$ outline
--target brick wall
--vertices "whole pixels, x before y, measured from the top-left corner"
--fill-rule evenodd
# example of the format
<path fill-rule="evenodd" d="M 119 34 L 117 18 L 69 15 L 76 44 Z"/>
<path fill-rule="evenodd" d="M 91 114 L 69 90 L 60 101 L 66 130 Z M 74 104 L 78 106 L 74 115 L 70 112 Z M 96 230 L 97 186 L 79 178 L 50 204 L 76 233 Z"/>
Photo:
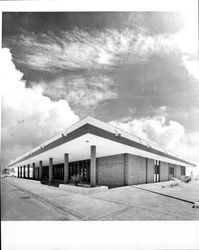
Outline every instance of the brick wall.
<path fill-rule="evenodd" d="M 146 183 L 146 158 L 138 156 L 128 154 L 128 163 L 125 167 L 125 172 L 129 172 L 128 173 L 128 180 L 127 185 L 131 185 L 140 184 Z M 127 171 L 126 170 L 126 168 L 128 168 Z"/>
<path fill-rule="evenodd" d="M 175 168 L 174 172 L 175 174 L 175 178 L 181 179 L 181 166 L 177 165 L 175 165 L 175 167 L 173 168 Z"/>
<path fill-rule="evenodd" d="M 110 156 L 99 158 L 97 158 L 97 185 L 106 185 L 110 187 L 120 186 L 127 185 L 132 185 L 148 183 L 154 183 L 154 159 L 147 159 L 144 157 L 132 155 L 125 153 L 127 154 L 122 154 Z M 165 162 L 160 162 L 160 181 L 169 181 L 169 165 Z M 181 167 L 176 165 L 174 167 L 174 177 L 181 179 Z"/>
<path fill-rule="evenodd" d="M 168 163 L 164 162 L 161 162 L 160 165 L 160 181 L 168 181 L 169 179 L 169 168 Z"/>
<path fill-rule="evenodd" d="M 147 183 L 152 183 L 154 179 L 154 160 L 153 159 L 149 159 L 148 157 L 147 164 Z"/>
<path fill-rule="evenodd" d="M 106 156 L 108 157 L 97 158 L 97 184 L 100 185 L 106 185 L 111 187 L 114 186 L 123 186 L 124 184 L 124 154 L 118 154 L 120 155 Z"/>
<path fill-rule="evenodd" d="M 128 154 L 124 154 L 124 185 L 129 185 L 129 178 L 130 168 L 129 170 L 130 166 L 130 159 L 129 161 L 130 155 Z"/>

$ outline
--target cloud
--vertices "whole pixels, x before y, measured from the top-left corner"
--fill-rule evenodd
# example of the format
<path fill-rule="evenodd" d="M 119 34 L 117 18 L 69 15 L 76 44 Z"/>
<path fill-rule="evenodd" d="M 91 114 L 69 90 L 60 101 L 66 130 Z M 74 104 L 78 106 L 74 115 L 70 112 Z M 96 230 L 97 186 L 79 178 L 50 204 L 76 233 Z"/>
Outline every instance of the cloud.
<path fill-rule="evenodd" d="M 139 119 L 131 119 L 124 123 L 125 119 L 123 118 L 120 120 L 111 121 L 110 124 L 142 138 L 152 143 L 152 145 L 157 145 L 161 148 L 179 156 L 180 157 L 186 159 L 199 165 L 199 154 L 198 156 L 199 148 L 199 132 L 187 132 L 183 126 L 183 125 L 175 121 L 169 120 L 171 121 L 166 121 L 166 118 L 162 115 L 163 116 L 147 117 Z M 159 109 L 166 109 L 163 107 Z"/>
<path fill-rule="evenodd" d="M 180 124 L 179 123 L 174 121 L 170 121 L 167 125 L 165 117 L 161 116 L 156 116 L 158 117 L 151 117 L 153 118 L 148 117 L 139 119 L 136 119 L 123 123 L 112 121 L 111 124 L 124 129 L 133 134 L 137 135 L 142 138 L 146 140 L 150 141 L 158 145 L 163 148 L 170 150 L 171 150 L 176 147 L 175 146 L 177 142 L 178 144 L 180 140 L 184 134 L 184 127 Z"/>
<path fill-rule="evenodd" d="M 197 60 L 190 60 L 188 56 L 183 56 L 183 61 L 186 68 L 190 75 L 194 77 L 194 78 L 199 80 L 199 61 Z"/>
<path fill-rule="evenodd" d="M 4 166 L 12 159 L 24 153 L 31 148 L 41 143 L 45 140 L 48 139 L 75 122 L 79 119 L 71 109 L 66 100 L 53 101 L 48 97 L 44 96 L 41 86 L 36 86 L 32 88 L 25 88 L 25 81 L 22 80 L 23 74 L 15 68 L 15 66 L 12 61 L 12 56 L 9 49 L 2 49 L 0 53 L 1 63 L 1 67 L 0 67 L 2 79 L 1 91 L 2 95 L 2 162 Z"/>
<path fill-rule="evenodd" d="M 88 30 L 76 28 L 72 30 L 62 31 L 55 33 L 52 32 L 36 34 L 32 33 L 27 33 L 17 37 L 15 36 L 5 39 L 5 46 L 17 46 L 17 48 L 23 50 L 23 56 L 21 55 L 17 60 L 20 64 L 28 65 L 32 68 L 37 70 L 54 71 L 62 70 L 93 69 L 102 69 L 105 67 L 108 69 L 121 64 L 141 62 L 146 60 L 153 54 L 158 54 L 160 55 L 167 54 L 174 50 L 178 49 L 173 45 L 172 35 L 166 34 L 150 35 L 140 30 L 134 30 L 129 28 L 125 28 L 121 30 L 113 29 L 96 30 L 92 29 Z"/>
<path fill-rule="evenodd" d="M 44 81 L 35 83 L 36 87 L 39 84 L 43 88 L 46 95 L 56 100 L 65 99 L 72 105 L 74 109 L 77 107 L 79 108 L 82 107 L 86 110 L 89 109 L 89 114 L 100 102 L 108 100 L 116 99 L 118 95 L 112 79 L 108 76 L 100 74 L 94 74 L 86 75 L 82 74 L 82 75 L 67 75 L 63 77 L 59 77 L 55 80 L 46 82 Z"/>

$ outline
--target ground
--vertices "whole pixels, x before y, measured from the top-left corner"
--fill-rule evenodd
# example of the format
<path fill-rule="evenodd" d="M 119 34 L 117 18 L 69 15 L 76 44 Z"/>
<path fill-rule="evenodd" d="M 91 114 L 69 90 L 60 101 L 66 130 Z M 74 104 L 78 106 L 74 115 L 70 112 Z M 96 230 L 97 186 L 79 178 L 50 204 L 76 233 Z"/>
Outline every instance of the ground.
<path fill-rule="evenodd" d="M 178 186 L 172 188 L 169 182 L 166 182 L 123 187 L 111 189 L 107 191 L 89 195 L 85 195 L 77 194 L 73 192 L 69 192 L 53 186 L 43 185 L 37 181 L 20 179 L 13 177 L 2 178 L 2 220 L 56 220 L 103 220 L 107 221 L 112 220 L 126 220 L 131 221 L 140 220 L 144 221 L 155 220 L 199 220 L 199 208 L 191 208 L 195 202 L 199 200 L 199 182 L 194 182 L 186 184 L 182 183 Z"/>

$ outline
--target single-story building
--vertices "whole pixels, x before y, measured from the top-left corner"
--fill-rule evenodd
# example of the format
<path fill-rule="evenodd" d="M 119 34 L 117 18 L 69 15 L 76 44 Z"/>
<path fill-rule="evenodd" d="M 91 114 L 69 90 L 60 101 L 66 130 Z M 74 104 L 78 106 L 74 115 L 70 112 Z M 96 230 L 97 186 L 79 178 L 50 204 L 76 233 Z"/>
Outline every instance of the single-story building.
<path fill-rule="evenodd" d="M 76 175 L 80 176 L 83 183 L 88 183 L 92 186 L 101 185 L 106 185 L 112 187 L 148 183 L 170 180 L 172 177 L 181 178 L 186 175 L 186 168 L 196 166 L 196 165 L 162 150 L 142 139 L 112 126 L 92 117 L 88 116 L 65 130 L 63 132 L 40 145 L 12 162 L 9 166 L 16 169 L 19 178 L 29 178 L 41 180 L 45 180 L 51 183 L 55 180 L 65 183 L 70 182 Z"/>

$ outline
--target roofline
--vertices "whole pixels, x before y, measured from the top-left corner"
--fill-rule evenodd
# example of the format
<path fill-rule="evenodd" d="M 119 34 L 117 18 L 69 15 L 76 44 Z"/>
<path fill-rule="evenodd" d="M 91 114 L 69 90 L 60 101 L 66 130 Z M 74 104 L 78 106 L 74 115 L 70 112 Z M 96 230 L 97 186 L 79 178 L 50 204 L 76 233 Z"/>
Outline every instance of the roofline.
<path fill-rule="evenodd" d="M 127 145 L 133 147 L 140 149 L 144 151 L 152 153 L 174 160 L 196 167 L 196 165 L 180 158 L 164 152 L 148 145 L 147 146 L 148 142 L 140 138 L 124 131 L 122 131 L 123 137 L 122 135 L 116 136 L 113 130 L 117 128 L 109 124 L 103 122 L 97 119 L 90 116 L 88 116 L 62 131 L 62 133 L 58 135 L 53 137 L 47 141 L 38 146 L 24 155 L 18 158 L 14 161 L 9 164 L 9 168 L 10 167 L 33 157 L 65 143 L 81 136 L 88 133 L 98 136 Z M 100 127 L 95 124 L 93 124 L 97 122 L 106 127 L 106 130 Z M 131 137 L 135 137 L 136 141 L 132 139 L 127 138 L 127 135 Z M 141 144 L 143 140 L 147 145 Z"/>

